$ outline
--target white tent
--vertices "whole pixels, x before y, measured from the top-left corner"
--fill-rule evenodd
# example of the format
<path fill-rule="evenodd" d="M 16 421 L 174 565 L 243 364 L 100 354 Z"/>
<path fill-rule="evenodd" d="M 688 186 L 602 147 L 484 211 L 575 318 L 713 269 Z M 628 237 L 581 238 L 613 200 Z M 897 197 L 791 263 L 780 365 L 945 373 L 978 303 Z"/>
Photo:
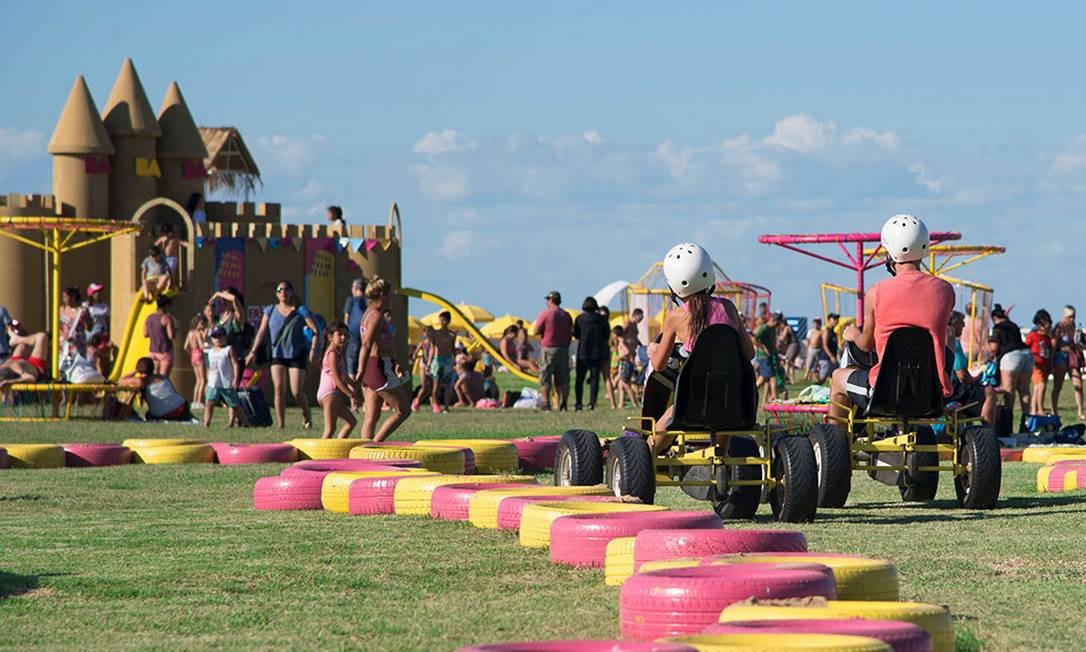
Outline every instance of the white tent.
<path fill-rule="evenodd" d="M 626 290 L 630 283 L 623 280 L 617 280 L 606 285 L 595 293 L 594 297 L 601 306 L 605 305 L 609 307 L 613 310 L 625 308 Z M 612 305 L 610 304 L 617 299 L 618 305 Z"/>

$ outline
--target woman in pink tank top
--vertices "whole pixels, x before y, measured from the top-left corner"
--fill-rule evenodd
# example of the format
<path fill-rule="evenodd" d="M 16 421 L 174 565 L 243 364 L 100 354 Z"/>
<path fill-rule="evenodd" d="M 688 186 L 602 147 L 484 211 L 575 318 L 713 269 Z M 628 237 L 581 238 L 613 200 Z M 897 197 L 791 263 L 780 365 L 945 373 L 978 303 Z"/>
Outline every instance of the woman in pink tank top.
<path fill-rule="evenodd" d="M 324 418 L 324 429 L 321 438 L 330 438 L 339 418 L 345 422 L 336 435 L 340 438 L 347 438 L 357 423 L 357 419 L 344 401 L 349 397 L 351 406 L 355 405 L 357 390 L 347 374 L 344 353 L 349 333 L 347 325 L 338 321 L 330 324 L 327 329 L 327 347 L 322 361 L 320 380 L 317 393 L 317 399 L 323 410 Z"/>

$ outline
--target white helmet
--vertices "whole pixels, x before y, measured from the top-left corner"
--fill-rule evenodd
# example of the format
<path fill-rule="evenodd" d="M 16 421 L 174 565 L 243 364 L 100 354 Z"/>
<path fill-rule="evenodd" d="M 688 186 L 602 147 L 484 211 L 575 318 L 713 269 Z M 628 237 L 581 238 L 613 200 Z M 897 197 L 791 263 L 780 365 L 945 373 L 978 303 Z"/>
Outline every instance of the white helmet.
<path fill-rule="evenodd" d="M 698 244 L 692 243 L 681 243 L 671 248 L 666 255 L 663 262 L 663 272 L 668 284 L 673 292 L 680 298 L 684 298 L 713 287 L 715 283 L 715 271 L 712 259 L 706 250 Z"/>
<path fill-rule="evenodd" d="M 930 242 L 928 230 L 924 222 L 909 214 L 899 214 L 890 218 L 883 226 L 881 232 L 881 244 L 890 259 L 897 263 L 911 262 L 921 260 L 927 255 Z"/>

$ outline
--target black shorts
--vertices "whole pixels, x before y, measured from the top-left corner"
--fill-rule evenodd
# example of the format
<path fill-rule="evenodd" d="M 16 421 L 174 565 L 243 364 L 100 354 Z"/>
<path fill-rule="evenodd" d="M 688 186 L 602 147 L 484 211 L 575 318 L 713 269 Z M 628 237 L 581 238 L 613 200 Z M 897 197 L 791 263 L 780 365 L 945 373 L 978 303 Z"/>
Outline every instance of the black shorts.
<path fill-rule="evenodd" d="M 308 365 L 308 353 L 303 353 L 291 358 L 272 358 L 269 365 L 273 366 L 278 365 L 285 366 L 291 369 L 306 369 Z"/>
<path fill-rule="evenodd" d="M 862 413 L 867 409 L 871 394 L 871 389 L 869 385 L 869 371 L 864 369 L 856 369 L 850 372 L 846 382 L 846 391 L 851 403 Z"/>

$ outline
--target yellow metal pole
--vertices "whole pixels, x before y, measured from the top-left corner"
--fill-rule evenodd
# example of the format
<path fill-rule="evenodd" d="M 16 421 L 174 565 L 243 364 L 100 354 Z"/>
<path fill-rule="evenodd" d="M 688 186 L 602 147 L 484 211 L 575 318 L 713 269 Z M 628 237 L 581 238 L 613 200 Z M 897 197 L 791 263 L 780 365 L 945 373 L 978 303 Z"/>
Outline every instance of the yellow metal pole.
<path fill-rule="evenodd" d="M 51 307 L 52 315 L 52 341 L 53 347 L 51 359 L 52 376 L 54 380 L 58 378 L 60 342 L 60 309 L 59 302 L 61 279 L 60 272 L 61 268 L 60 257 L 60 231 L 56 228 L 52 228 L 53 244 L 51 254 L 50 269 L 52 276 L 52 303 Z"/>

